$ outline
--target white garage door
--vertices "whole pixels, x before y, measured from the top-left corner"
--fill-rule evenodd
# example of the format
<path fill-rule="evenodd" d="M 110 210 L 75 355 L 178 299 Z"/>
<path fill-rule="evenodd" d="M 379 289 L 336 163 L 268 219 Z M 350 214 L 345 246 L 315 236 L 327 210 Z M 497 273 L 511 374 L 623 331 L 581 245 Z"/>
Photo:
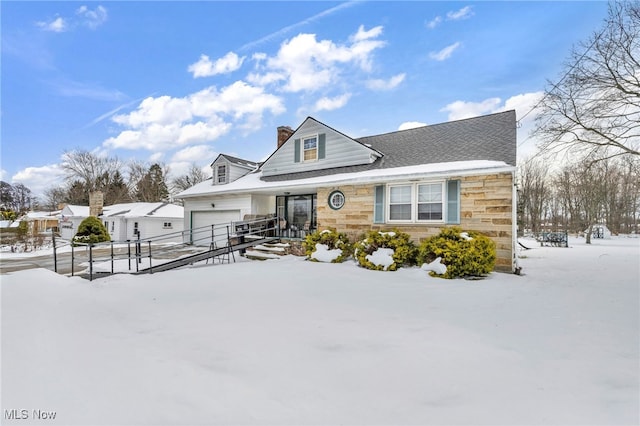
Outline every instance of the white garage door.
<path fill-rule="evenodd" d="M 240 220 L 240 210 L 227 210 L 223 211 L 193 211 L 191 214 L 192 234 L 192 240 L 195 245 L 209 245 L 211 241 L 211 225 L 225 225 L 231 222 Z M 226 243 L 226 228 L 220 227 L 215 227 L 215 234 L 214 239 L 218 245 L 222 242 Z"/>

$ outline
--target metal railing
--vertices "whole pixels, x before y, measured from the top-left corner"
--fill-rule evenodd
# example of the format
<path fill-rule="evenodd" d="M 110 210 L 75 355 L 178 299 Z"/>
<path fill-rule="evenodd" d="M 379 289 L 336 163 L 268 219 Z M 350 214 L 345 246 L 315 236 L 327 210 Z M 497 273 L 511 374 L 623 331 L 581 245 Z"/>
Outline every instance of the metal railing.
<path fill-rule="evenodd" d="M 234 246 L 242 246 L 241 252 L 243 252 L 248 240 L 269 237 L 280 238 L 279 219 L 275 216 L 267 216 L 256 219 L 219 224 L 215 224 L 144 238 L 138 238 L 130 240 L 95 243 L 84 243 L 69 241 L 59 241 L 52 232 L 54 271 L 58 272 L 60 260 L 60 249 L 70 246 L 71 276 L 77 275 L 76 267 L 88 261 L 88 276 L 90 281 L 99 274 L 108 275 L 120 272 L 131 273 L 147 272 L 153 274 L 153 259 L 166 259 L 175 260 L 180 258 L 179 251 L 192 251 L 184 256 L 192 254 L 195 247 L 201 248 L 195 253 L 211 252 L 213 257 L 214 249 L 226 247 L 233 251 Z M 98 271 L 95 266 L 107 263 L 107 268 Z M 127 266 L 123 267 L 116 264 L 125 261 Z M 81 270 L 81 274 L 87 274 L 86 268 Z"/>

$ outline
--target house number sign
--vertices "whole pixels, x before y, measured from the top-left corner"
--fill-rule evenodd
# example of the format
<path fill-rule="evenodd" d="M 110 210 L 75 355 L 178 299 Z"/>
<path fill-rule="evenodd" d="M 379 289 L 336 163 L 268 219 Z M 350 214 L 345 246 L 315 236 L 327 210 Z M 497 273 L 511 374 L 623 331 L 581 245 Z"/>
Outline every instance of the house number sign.
<path fill-rule="evenodd" d="M 342 208 L 345 202 L 345 198 L 344 194 L 340 191 L 339 190 L 335 190 L 329 194 L 328 201 L 330 207 L 335 210 L 338 210 Z"/>

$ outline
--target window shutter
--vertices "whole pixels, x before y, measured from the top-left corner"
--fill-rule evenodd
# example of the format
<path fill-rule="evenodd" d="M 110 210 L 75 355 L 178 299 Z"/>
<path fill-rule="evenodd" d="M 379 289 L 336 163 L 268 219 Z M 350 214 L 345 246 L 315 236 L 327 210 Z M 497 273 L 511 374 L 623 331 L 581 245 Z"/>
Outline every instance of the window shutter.
<path fill-rule="evenodd" d="M 385 209 L 385 189 L 384 185 L 379 185 L 375 187 L 374 196 L 374 223 L 384 223 L 385 221 L 384 215 Z"/>
<path fill-rule="evenodd" d="M 448 180 L 447 183 L 447 214 L 446 223 L 451 224 L 460 224 L 460 180 Z"/>
<path fill-rule="evenodd" d="M 295 139 L 294 142 L 294 161 L 295 163 L 299 163 L 300 161 L 300 139 Z"/>
<path fill-rule="evenodd" d="M 325 158 L 326 144 L 326 134 L 319 134 L 318 137 L 318 159 L 323 159 Z"/>

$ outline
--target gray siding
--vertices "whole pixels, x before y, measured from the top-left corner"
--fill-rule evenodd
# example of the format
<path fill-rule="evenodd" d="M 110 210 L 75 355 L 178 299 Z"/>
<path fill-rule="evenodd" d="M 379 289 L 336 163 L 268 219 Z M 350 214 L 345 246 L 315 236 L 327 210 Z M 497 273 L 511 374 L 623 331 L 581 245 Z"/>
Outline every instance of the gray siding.
<path fill-rule="evenodd" d="M 314 120 L 307 119 L 296 131 L 281 148 L 276 151 L 265 163 L 262 167 L 263 176 L 270 176 L 282 174 L 356 165 L 368 164 L 373 161 L 375 152 L 365 146 Z M 322 133 L 326 134 L 325 145 L 325 158 L 309 162 L 294 162 L 295 154 L 295 140 Z"/>
<path fill-rule="evenodd" d="M 223 157 L 219 157 L 212 165 L 212 172 L 213 176 L 212 183 L 214 185 L 222 185 L 218 183 L 217 167 L 220 165 L 226 165 L 226 169 L 227 177 L 226 184 L 234 181 L 250 172 L 251 170 L 239 166 L 228 161 Z"/>

